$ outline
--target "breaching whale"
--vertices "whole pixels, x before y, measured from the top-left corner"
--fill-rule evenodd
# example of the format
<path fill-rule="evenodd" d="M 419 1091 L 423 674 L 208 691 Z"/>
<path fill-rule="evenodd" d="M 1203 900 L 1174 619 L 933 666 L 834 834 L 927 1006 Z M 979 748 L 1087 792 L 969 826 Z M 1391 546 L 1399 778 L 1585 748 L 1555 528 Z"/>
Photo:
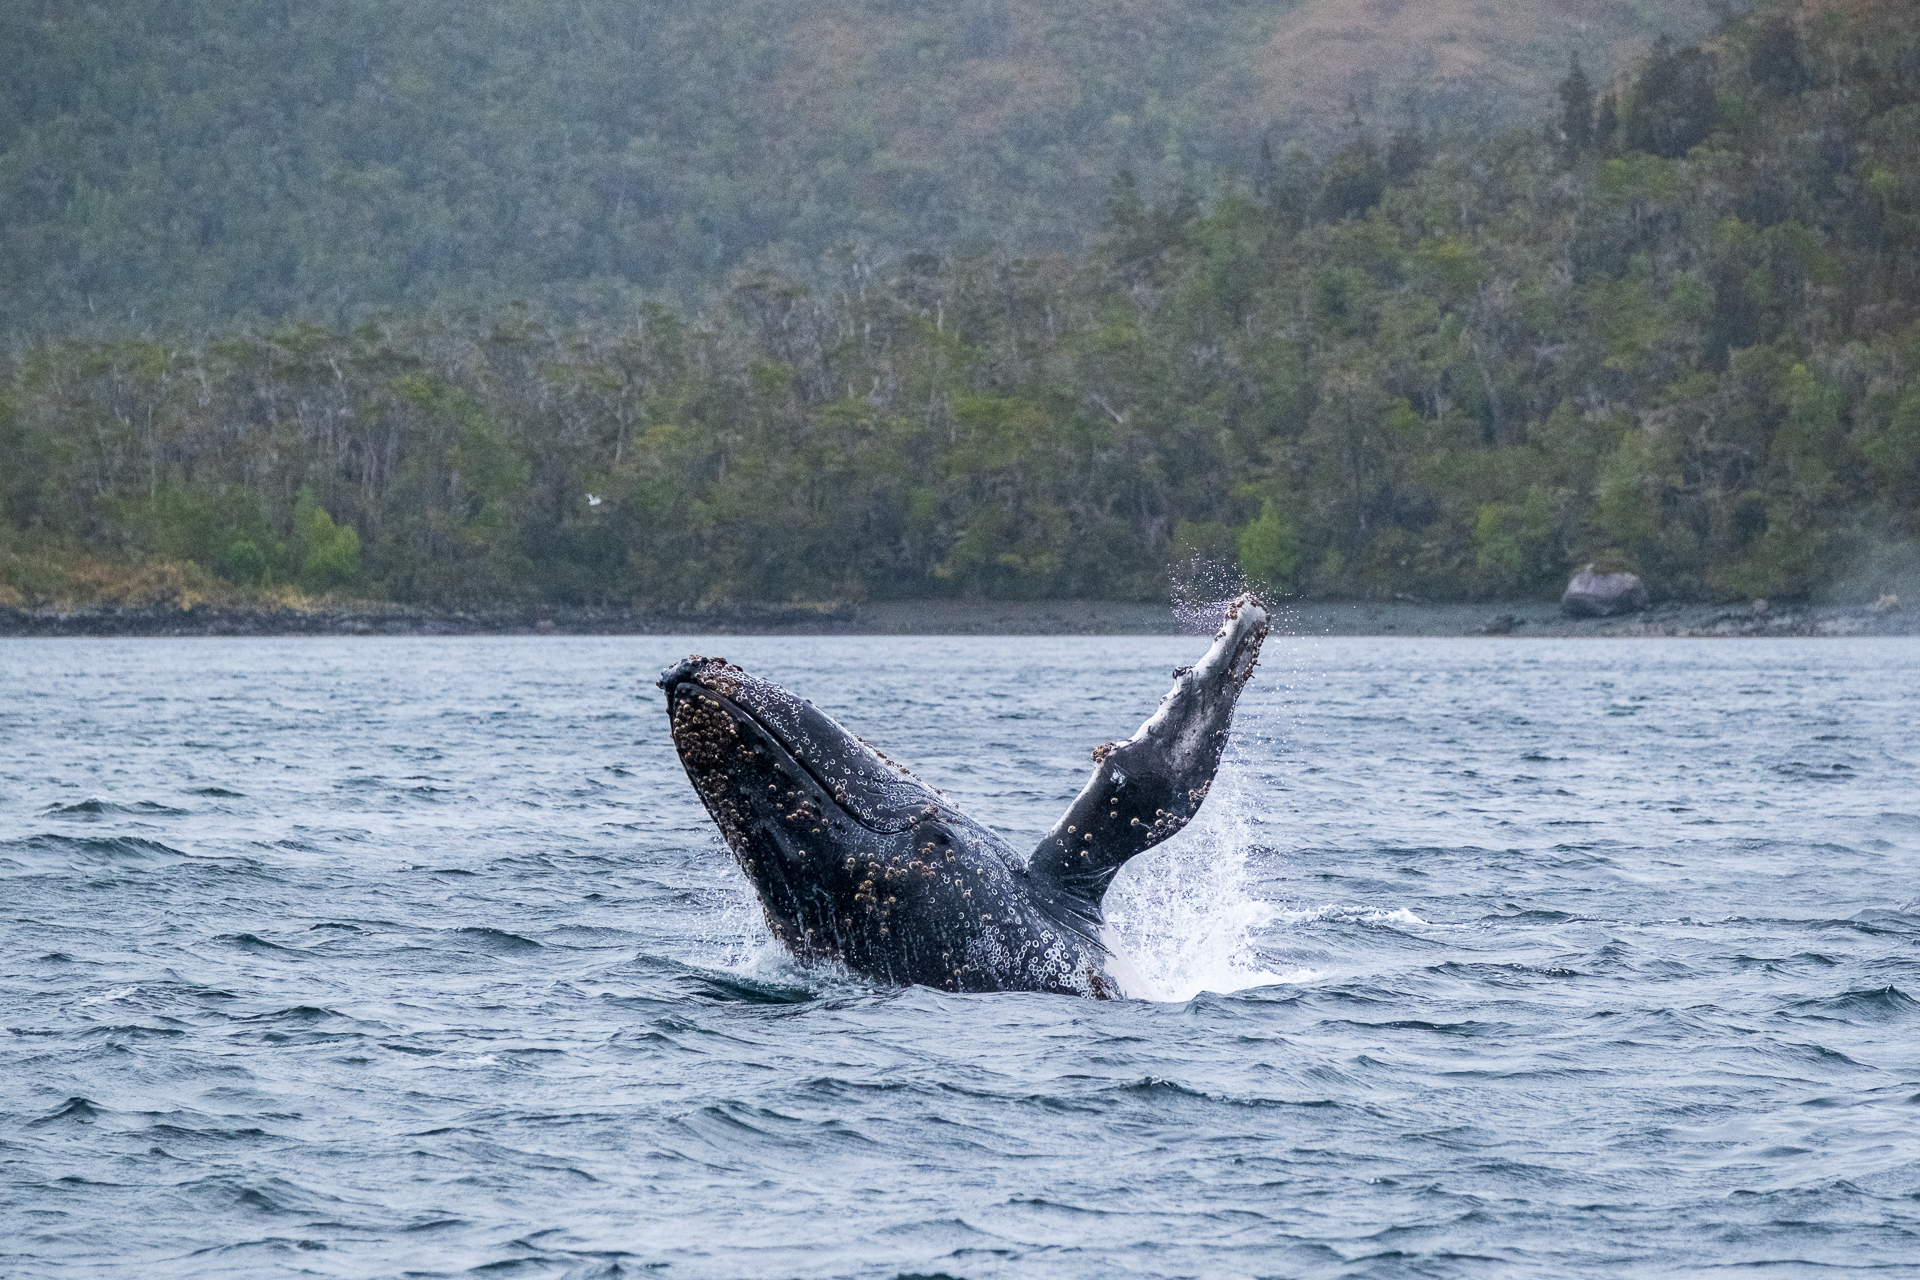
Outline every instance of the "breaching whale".
<path fill-rule="evenodd" d="M 662 673 L 672 737 L 692 784 L 757 893 L 773 935 L 803 961 L 831 960 L 877 980 L 963 991 L 1046 991 L 1105 998 L 1143 994 L 1142 984 L 1108 938 L 1100 904 L 1123 863 L 1181 830 L 1199 810 L 1218 768 L 1239 694 L 1250 678 L 1269 625 L 1267 611 L 1254 597 L 1233 600 L 1209 651 L 1195 666 L 1175 671 L 1175 683 L 1151 717 L 1127 740 L 1094 748 L 1094 774 L 1055 826 L 1024 859 L 1004 839 L 806 701 L 719 658 L 691 656 Z"/>

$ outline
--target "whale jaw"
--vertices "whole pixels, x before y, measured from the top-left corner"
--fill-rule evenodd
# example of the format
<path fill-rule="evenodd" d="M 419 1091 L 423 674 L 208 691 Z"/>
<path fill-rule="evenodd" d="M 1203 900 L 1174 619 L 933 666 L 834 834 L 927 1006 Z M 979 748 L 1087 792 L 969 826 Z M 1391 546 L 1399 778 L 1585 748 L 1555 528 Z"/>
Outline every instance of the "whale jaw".
<path fill-rule="evenodd" d="M 806 958 L 837 958 L 833 912 L 820 910 L 810 889 L 833 875 L 829 850 L 837 829 L 854 826 L 781 746 L 723 696 L 696 687 L 670 695 L 671 733 L 688 776 L 730 851 L 756 890 L 774 937 Z"/>

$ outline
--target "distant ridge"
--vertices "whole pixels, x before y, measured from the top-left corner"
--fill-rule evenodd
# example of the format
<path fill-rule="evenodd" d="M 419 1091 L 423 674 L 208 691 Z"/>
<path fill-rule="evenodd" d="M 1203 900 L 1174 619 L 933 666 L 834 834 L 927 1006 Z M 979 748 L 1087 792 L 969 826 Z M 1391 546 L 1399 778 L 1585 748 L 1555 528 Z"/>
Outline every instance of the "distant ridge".
<path fill-rule="evenodd" d="M 1740 0 L 1684 0 L 1656 7 L 1619 0 L 1301 0 L 1218 0 L 1170 5 L 1139 0 L 961 0 L 935 7 L 882 0 L 724 0 L 696 5 L 596 0 L 556 7 L 478 0 L 254 6 L 199 0 L 103 0 L 0 5 L 8 72 L 0 81 L 0 334 L 217 326 L 237 318 L 313 317 L 337 323 L 372 308 L 414 309 L 528 298 L 567 314 L 630 315 L 640 292 L 701 299 L 749 259 L 805 269 L 837 245 L 859 243 L 878 254 L 992 242 L 1019 253 L 1084 249 L 1117 172 L 1131 168 L 1149 192 L 1253 168 L 1261 143 L 1320 151 L 1348 138 L 1354 109 L 1379 132 L 1397 127 L 1407 114 L 1495 126 L 1540 115 L 1574 51 L 1597 76 L 1624 65 L 1662 31 L 1686 40 Z"/>

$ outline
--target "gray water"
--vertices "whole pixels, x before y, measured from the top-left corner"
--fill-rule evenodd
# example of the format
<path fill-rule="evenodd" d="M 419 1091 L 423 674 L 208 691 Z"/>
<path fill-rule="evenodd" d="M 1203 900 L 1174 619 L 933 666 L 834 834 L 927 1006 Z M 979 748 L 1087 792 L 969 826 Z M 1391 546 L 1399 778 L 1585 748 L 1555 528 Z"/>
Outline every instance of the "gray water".
<path fill-rule="evenodd" d="M 838 1277 L 1920 1275 L 1920 641 L 1274 640 L 1242 707 L 1238 738 L 1200 823 L 1127 869 L 1108 904 L 1160 1001 L 888 990 L 783 959 L 674 760 L 653 674 L 691 649 L 725 655 L 810 697 L 1025 846 L 1082 785 L 1091 745 L 1132 731 L 1204 638 L 0 641 L 0 1275 Z"/>

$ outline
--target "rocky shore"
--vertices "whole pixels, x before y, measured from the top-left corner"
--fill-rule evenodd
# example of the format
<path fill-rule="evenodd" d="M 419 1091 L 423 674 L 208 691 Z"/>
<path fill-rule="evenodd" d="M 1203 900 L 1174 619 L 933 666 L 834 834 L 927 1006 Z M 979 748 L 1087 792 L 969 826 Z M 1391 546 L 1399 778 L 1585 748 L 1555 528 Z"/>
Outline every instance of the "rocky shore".
<path fill-rule="evenodd" d="M 993 602 L 948 600 L 863 604 L 730 604 L 676 611 L 603 606 L 442 609 L 374 602 L 325 601 L 308 607 L 222 603 L 0 609 L 0 637 L 597 635 L 842 634 L 1173 634 L 1208 629 L 1203 618 L 1184 621 L 1165 605 L 1094 601 Z M 1275 610 L 1278 630 L 1294 635 L 1361 635 L 1527 637 L 1762 637 L 1920 634 L 1920 608 L 1885 600 L 1871 605 L 1726 605 L 1666 604 L 1610 618 L 1573 619 L 1551 602 L 1440 604 L 1400 600 L 1384 602 L 1284 602 Z"/>
<path fill-rule="evenodd" d="M 599 634 L 827 634 L 857 631 L 857 609 L 847 604 L 805 605 L 733 604 L 688 611 L 652 611 L 600 606 L 564 607 L 530 606 L 454 609 L 362 602 L 327 602 L 306 608 L 226 603 L 171 604 L 23 608 L 0 607 L 0 637 L 94 636 L 99 637 L 333 636 L 355 635 L 408 636 Z"/>
<path fill-rule="evenodd" d="M 1669 603 L 1604 618 L 1569 618 L 1555 603 L 1534 601 L 1496 604 L 1436 604 L 1401 602 L 1282 605 L 1279 625 L 1297 635 L 1393 635 L 1505 637 L 1734 638 L 1920 635 L 1920 609 L 1890 604 L 1846 605 L 1798 605 Z"/>

